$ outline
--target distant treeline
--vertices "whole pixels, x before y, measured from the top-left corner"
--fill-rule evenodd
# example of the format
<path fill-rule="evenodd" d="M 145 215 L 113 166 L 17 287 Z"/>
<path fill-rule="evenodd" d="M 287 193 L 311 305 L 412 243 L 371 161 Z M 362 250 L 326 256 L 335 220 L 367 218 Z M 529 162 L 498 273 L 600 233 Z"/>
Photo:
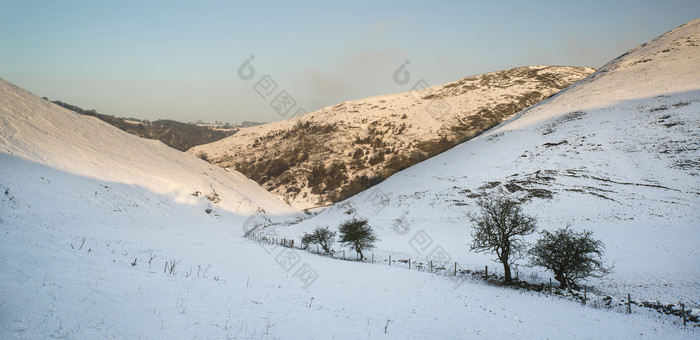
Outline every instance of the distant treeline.
<path fill-rule="evenodd" d="M 170 120 L 157 120 L 153 122 L 131 118 L 120 118 L 110 115 L 100 114 L 95 109 L 86 110 L 74 105 L 62 102 L 57 100 L 52 102 L 67 109 L 71 110 L 79 114 L 93 116 L 98 118 L 126 132 L 140 137 L 159 140 L 169 146 L 184 152 L 194 146 L 213 142 L 235 134 L 239 130 L 235 128 L 231 130 L 215 130 L 207 127 Z"/>

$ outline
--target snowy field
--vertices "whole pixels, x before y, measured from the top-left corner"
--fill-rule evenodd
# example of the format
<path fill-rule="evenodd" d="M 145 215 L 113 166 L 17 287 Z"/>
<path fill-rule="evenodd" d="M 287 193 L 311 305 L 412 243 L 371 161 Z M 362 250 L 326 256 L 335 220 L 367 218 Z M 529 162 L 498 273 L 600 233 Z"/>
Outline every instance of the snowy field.
<path fill-rule="evenodd" d="M 391 253 L 427 257 L 439 246 L 464 268 L 497 267 L 488 256 L 467 252 L 471 227 L 464 215 L 474 209 L 472 194 L 481 188 L 514 183 L 518 196 L 551 192 L 552 198 L 533 198 L 524 211 L 537 216 L 540 228 L 553 229 L 570 224 L 577 229 L 590 229 L 607 244 L 606 258 L 616 265 L 612 277 L 588 283 L 601 293 L 673 302 L 682 300 L 697 308 L 700 291 L 698 149 L 700 98 L 700 19 L 628 53 L 578 85 L 472 141 L 400 173 L 367 192 L 293 224 L 302 215 L 236 172 L 228 173 L 194 157 L 124 133 L 94 119 L 73 114 L 0 80 L 0 281 L 0 339 L 187 339 L 348 339 L 371 338 L 410 339 L 516 338 L 559 339 L 682 339 L 699 338 L 697 327 L 681 328 L 678 318 L 636 308 L 630 316 L 619 310 L 598 309 L 556 297 L 498 287 L 392 266 L 341 261 L 287 248 L 261 245 L 243 237 L 254 223 L 269 218 L 273 224 L 260 232 L 297 238 L 317 226 L 332 226 L 356 215 L 368 217 L 382 239 L 374 253 L 378 260 Z M 549 278 L 543 271 L 522 269 L 522 274 L 542 282 Z M 422 231 L 428 238 L 416 250 L 415 236 Z"/>
<path fill-rule="evenodd" d="M 55 224 L 5 218 L 0 226 L 0 270 L 4 273 L 0 281 L 0 333 L 2 338 L 38 339 L 49 338 L 84 339 L 109 338 L 125 339 L 202 338 L 274 339 L 295 338 L 318 339 L 381 338 L 419 339 L 498 338 L 513 336 L 520 338 L 689 338 L 697 336 L 696 331 L 679 328 L 677 320 L 639 311 L 631 315 L 585 307 L 567 300 L 469 282 L 457 283 L 450 278 L 393 267 L 335 260 L 285 248 L 264 247 L 241 237 L 240 218 L 227 214 L 218 219 L 202 216 L 194 218 L 176 214 L 181 207 L 173 206 L 172 217 L 146 216 L 127 217 L 116 214 L 85 214 L 79 223 Z M 169 260 L 178 263 L 173 273 L 164 267 Z"/>

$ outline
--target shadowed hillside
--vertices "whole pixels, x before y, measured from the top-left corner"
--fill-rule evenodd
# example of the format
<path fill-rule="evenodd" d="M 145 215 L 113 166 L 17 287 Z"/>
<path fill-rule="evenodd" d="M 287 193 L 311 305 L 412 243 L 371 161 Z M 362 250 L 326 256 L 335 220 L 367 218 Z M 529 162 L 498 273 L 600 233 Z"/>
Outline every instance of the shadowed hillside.
<path fill-rule="evenodd" d="M 152 122 L 130 118 L 120 118 L 110 115 L 100 114 L 95 109 L 86 110 L 74 105 L 73 105 L 56 100 L 51 102 L 80 114 L 96 117 L 122 130 L 137 136 L 145 138 L 159 140 L 169 146 L 181 151 L 185 151 L 197 145 L 209 143 L 225 138 L 234 134 L 238 131 L 238 127 L 233 127 L 226 129 L 214 129 L 207 127 L 184 123 L 172 120 L 157 120 Z"/>

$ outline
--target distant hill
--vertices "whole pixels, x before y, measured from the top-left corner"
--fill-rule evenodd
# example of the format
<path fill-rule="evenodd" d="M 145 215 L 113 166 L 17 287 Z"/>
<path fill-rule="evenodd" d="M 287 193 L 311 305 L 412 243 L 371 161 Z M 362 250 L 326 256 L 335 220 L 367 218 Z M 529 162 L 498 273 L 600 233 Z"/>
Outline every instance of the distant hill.
<path fill-rule="evenodd" d="M 408 92 L 380 96 L 345 102 L 288 120 L 243 129 L 235 135 L 210 144 L 197 146 L 188 152 L 195 154 L 207 154 L 209 162 L 219 166 L 234 168 L 278 195 L 285 197 L 289 203 L 299 208 L 307 208 L 339 201 L 358 193 L 380 182 L 397 172 L 443 152 L 471 138 L 511 117 L 519 111 L 551 96 L 595 71 L 591 68 L 552 66 L 530 66 L 474 76 L 432 87 L 416 89 L 420 83 Z"/>
<path fill-rule="evenodd" d="M 206 144 L 228 137 L 239 131 L 238 127 L 233 127 L 229 129 L 215 129 L 205 126 L 184 123 L 172 120 L 157 120 L 152 122 L 131 118 L 120 118 L 110 115 L 101 114 L 92 109 L 86 110 L 74 105 L 55 100 L 53 103 L 80 114 L 96 117 L 128 133 L 144 138 L 159 140 L 171 147 L 181 151 L 185 151 L 197 145 Z"/>
<path fill-rule="evenodd" d="M 265 124 L 266 123 L 254 122 L 248 121 L 244 121 L 240 123 L 241 128 L 242 127 L 251 127 Z"/>

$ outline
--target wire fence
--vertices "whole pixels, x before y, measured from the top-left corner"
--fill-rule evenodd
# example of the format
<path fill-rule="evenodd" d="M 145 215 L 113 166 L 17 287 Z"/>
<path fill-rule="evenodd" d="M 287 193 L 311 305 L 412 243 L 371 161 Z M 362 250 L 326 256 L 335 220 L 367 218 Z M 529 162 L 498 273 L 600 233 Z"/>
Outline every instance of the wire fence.
<path fill-rule="evenodd" d="M 403 268 L 447 277 L 452 282 L 453 288 L 457 288 L 466 280 L 518 289 L 568 299 L 596 309 L 608 309 L 629 314 L 633 313 L 635 309 L 641 308 L 655 311 L 662 314 L 679 317 L 679 323 L 686 327 L 689 323 L 693 327 L 700 327 L 700 316 L 698 312 L 686 307 L 681 301 L 677 303 L 662 303 L 657 301 L 639 300 L 633 300 L 630 294 L 623 298 L 617 298 L 607 295 L 602 295 L 590 290 L 588 286 L 583 286 L 578 289 L 561 289 L 552 283 L 551 277 L 548 283 L 532 283 L 519 276 L 520 272 L 515 269 L 511 284 L 504 285 L 504 276 L 498 270 L 490 269 L 487 264 L 482 268 L 465 268 L 455 261 L 448 263 L 422 259 L 412 258 L 403 254 L 389 254 L 379 257 L 372 253 L 362 257 L 354 251 L 336 250 L 331 249 L 327 252 L 317 245 L 305 245 L 292 239 L 249 234 L 247 238 L 257 242 L 302 250 L 314 254 L 340 260 L 384 265 Z"/>

